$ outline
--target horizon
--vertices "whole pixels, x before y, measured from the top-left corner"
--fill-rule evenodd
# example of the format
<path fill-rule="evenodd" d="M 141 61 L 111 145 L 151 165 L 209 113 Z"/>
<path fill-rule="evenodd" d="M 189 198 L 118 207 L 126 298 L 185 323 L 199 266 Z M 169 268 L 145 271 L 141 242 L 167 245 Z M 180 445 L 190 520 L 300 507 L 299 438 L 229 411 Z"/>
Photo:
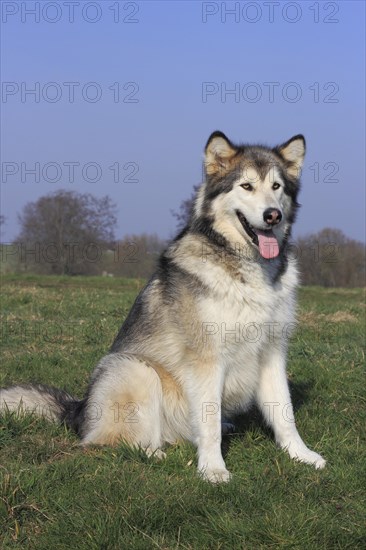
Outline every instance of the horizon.
<path fill-rule="evenodd" d="M 129 233 L 127 232 L 119 236 L 116 231 L 115 237 L 112 242 L 117 244 L 127 238 L 148 236 L 149 237 L 156 237 L 163 242 L 168 242 L 174 239 L 179 232 L 181 231 L 183 226 L 179 227 L 179 220 L 173 215 L 178 213 L 179 207 L 177 210 L 169 212 L 175 220 L 176 226 L 172 233 L 166 237 L 160 235 L 155 232 L 151 232 L 145 231 L 141 233 Z M 306 239 L 319 234 L 325 231 L 340 231 L 345 238 L 366 246 L 366 236 L 364 240 L 351 237 L 341 229 L 334 226 L 325 226 L 316 231 L 305 233 L 292 232 L 290 243 L 295 243 L 301 239 Z M 18 235 L 11 241 L 4 241 L 0 234 L 0 245 L 12 245 L 17 243 Z M 6 217 L 0 230 L 2 235 L 6 226 Z M 60 188 L 51 193 L 56 193 L 66 190 Z M 296 226 L 296 220 L 292 228 L 293 230 Z M 19 232 L 21 231 L 21 227 L 19 224 Z"/>

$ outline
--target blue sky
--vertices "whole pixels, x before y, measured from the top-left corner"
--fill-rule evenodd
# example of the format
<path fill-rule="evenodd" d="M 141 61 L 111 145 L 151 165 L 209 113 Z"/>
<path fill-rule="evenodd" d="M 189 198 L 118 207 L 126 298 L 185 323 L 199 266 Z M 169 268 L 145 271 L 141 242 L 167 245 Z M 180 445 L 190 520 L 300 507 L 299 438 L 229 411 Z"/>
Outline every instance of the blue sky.
<path fill-rule="evenodd" d="M 365 109 L 364 2 L 169 2 L 67 1 L 51 2 L 2 2 L 2 146 L 1 211 L 7 217 L 2 242 L 11 242 L 19 230 L 17 215 L 26 203 L 59 188 L 92 193 L 97 196 L 109 195 L 118 205 L 118 236 L 148 232 L 165 238 L 174 235 L 176 223 L 171 214 L 191 192 L 193 185 L 201 180 L 202 151 L 209 134 L 216 129 L 224 131 L 233 141 L 278 144 L 298 133 L 305 134 L 308 146 L 302 181 L 301 204 L 295 235 L 302 235 L 329 226 L 339 228 L 357 240 L 365 240 Z M 26 171 L 36 166 L 36 176 Z M 36 94 L 26 92 L 35 88 Z"/>

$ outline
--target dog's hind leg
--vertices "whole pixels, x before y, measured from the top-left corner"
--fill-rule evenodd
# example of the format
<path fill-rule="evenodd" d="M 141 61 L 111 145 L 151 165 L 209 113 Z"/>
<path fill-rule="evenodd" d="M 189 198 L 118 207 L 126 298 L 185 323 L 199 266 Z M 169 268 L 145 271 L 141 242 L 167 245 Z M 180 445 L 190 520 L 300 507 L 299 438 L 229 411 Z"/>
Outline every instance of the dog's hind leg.
<path fill-rule="evenodd" d="M 96 369 L 89 388 L 81 444 L 100 444 L 113 445 L 122 440 L 131 445 L 145 449 L 148 455 L 153 455 L 163 459 L 164 455 L 160 449 L 162 442 L 161 426 L 162 422 L 162 388 L 159 376 L 146 362 L 132 355 L 116 354 L 110 354 L 102 359 Z"/>

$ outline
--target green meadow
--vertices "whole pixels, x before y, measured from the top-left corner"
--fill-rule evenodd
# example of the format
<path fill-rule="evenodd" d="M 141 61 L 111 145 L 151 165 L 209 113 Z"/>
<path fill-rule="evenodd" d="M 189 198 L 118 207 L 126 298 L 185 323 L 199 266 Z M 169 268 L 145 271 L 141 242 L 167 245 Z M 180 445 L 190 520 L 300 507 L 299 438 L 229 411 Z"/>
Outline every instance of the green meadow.
<path fill-rule="evenodd" d="M 229 484 L 212 486 L 197 477 L 195 449 L 187 442 L 168 447 L 166 461 L 148 459 L 143 452 L 125 447 L 80 449 L 76 435 L 66 428 L 32 416 L 20 417 L 7 413 L 0 420 L 0 549 L 7 549 L 158 549 L 212 550 L 289 548 L 294 549 L 364 549 L 366 545 L 366 451 L 365 354 L 365 303 L 363 290 L 304 287 L 299 292 L 299 324 L 290 345 L 288 371 L 299 431 L 308 445 L 328 459 L 326 468 L 320 471 L 293 461 L 275 446 L 271 433 L 254 410 L 236 420 L 236 432 L 224 438 L 223 449 L 227 466 L 234 476 Z M 99 358 L 105 354 L 143 284 L 143 280 L 93 277 L 60 277 L 3 275 L 2 280 L 1 366 L 0 386 L 21 382 L 37 381 L 64 388 L 77 397 L 82 397 L 91 371 Z"/>

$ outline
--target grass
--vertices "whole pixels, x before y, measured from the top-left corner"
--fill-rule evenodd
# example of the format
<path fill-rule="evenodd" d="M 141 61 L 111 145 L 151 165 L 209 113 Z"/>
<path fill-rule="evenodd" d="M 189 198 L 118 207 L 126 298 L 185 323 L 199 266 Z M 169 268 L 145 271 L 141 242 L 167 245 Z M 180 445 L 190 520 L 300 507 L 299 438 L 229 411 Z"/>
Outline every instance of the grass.
<path fill-rule="evenodd" d="M 366 468 L 364 349 L 365 310 L 363 292 L 359 289 L 326 289 L 311 287 L 300 290 L 300 324 L 290 346 L 289 373 L 298 427 L 308 445 L 328 459 L 327 469 L 320 471 L 291 461 L 286 454 L 276 448 L 271 436 L 255 412 L 238 419 L 239 433 L 225 439 L 226 464 L 233 474 L 232 483 L 214 487 L 197 478 L 195 451 L 190 444 L 178 444 L 169 448 L 165 462 L 149 459 L 141 452 L 124 447 L 80 449 L 75 435 L 67 429 L 30 416 L 21 418 L 6 414 L 0 424 L 0 548 L 5 549 L 151 549 L 265 549 L 269 548 L 314 549 L 357 549 L 366 546 L 366 501 L 364 480 Z M 21 276 L 5 275 L 2 280 L 2 361 L 0 387 L 15 382 L 39 381 L 66 388 L 78 397 L 82 396 L 90 373 L 96 362 L 107 350 L 143 282 L 124 279 Z"/>

